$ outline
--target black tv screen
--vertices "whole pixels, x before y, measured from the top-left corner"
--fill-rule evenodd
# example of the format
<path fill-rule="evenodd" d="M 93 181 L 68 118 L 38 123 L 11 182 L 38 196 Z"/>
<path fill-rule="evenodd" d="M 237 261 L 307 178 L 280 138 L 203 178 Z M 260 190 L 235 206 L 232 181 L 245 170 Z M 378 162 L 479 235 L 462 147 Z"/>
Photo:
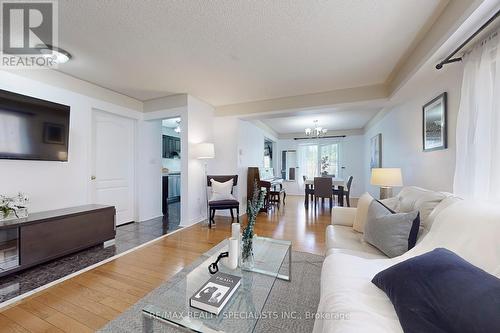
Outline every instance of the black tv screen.
<path fill-rule="evenodd" d="M 55 161 L 68 161 L 70 107 L 68 106 L 39 99 L 6 91 L 0 89 L 0 159 L 42 160 Z"/>

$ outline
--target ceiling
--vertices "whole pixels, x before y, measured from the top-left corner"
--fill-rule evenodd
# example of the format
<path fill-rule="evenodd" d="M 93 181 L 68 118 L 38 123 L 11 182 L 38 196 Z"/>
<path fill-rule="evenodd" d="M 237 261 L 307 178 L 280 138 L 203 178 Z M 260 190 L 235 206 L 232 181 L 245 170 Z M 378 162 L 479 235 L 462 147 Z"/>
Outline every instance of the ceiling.
<path fill-rule="evenodd" d="M 188 1 L 153 0 L 91 0 L 81 1 L 59 0 L 59 46 L 69 51 L 74 57 L 71 61 L 58 67 L 60 71 L 143 101 L 172 94 L 189 93 L 216 106 L 385 83 L 405 54 L 442 9 L 447 0 L 342 0 L 322 1 L 300 0 L 249 1 L 245 0 L 221 1 L 192 0 Z"/>
<path fill-rule="evenodd" d="M 279 134 L 303 133 L 306 128 L 314 128 L 314 120 L 318 120 L 318 126 L 326 128 L 330 131 L 335 131 L 357 129 L 362 129 L 380 110 L 380 108 L 363 108 L 361 109 L 353 109 L 345 110 L 327 109 L 295 115 L 288 115 L 284 117 L 277 116 L 274 118 L 259 119 L 263 123 Z"/>

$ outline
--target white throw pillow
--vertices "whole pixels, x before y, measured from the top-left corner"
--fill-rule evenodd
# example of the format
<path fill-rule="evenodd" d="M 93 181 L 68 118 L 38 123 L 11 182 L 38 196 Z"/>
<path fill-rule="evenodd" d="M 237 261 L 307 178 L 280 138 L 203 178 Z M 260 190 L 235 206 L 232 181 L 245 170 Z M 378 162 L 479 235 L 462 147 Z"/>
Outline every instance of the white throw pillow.
<path fill-rule="evenodd" d="M 393 197 L 385 199 L 380 200 L 380 202 L 384 204 L 384 205 L 392 210 L 392 211 L 399 212 L 400 209 L 399 208 L 400 204 L 399 197 L 395 196 L 397 197 Z"/>
<path fill-rule="evenodd" d="M 235 200 L 234 196 L 231 194 L 233 185 L 233 179 L 231 179 L 225 182 L 218 182 L 213 179 L 210 179 L 212 189 L 212 193 L 210 201 L 231 200 Z"/>
<path fill-rule="evenodd" d="M 353 228 L 355 231 L 363 233 L 364 231 L 364 227 L 367 219 L 368 209 L 371 203 L 374 199 L 369 193 L 364 193 L 359 199 L 358 201 L 356 215 L 353 224 Z"/>
<path fill-rule="evenodd" d="M 447 195 L 443 193 L 428 190 L 413 186 L 409 186 L 403 188 L 397 197 L 398 197 L 400 202 L 398 212 L 410 212 L 416 210 L 420 211 L 421 228 L 428 229 L 430 224 L 429 216 L 434 209 Z"/>

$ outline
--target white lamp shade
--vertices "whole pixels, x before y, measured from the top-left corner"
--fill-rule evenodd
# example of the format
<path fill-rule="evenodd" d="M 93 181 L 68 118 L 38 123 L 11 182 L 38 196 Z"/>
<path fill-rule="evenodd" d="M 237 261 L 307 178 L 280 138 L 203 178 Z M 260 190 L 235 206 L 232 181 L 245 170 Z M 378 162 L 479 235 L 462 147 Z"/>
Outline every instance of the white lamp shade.
<path fill-rule="evenodd" d="M 212 143 L 200 143 L 195 146 L 194 154 L 196 159 L 211 159 L 215 158 L 215 151 L 214 144 Z"/>
<path fill-rule="evenodd" d="M 376 186 L 391 187 L 396 187 L 403 186 L 402 175 L 400 168 L 373 168 L 371 175 L 371 184 Z"/>

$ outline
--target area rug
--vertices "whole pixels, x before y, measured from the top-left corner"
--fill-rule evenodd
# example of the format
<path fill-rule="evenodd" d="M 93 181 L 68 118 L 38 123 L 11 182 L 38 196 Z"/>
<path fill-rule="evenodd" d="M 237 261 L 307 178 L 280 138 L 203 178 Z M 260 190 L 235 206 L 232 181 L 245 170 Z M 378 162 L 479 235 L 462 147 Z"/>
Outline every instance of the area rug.
<path fill-rule="evenodd" d="M 325 257 L 302 252 L 292 251 L 292 277 L 291 281 L 276 280 L 262 312 L 278 314 L 280 315 L 267 318 L 260 318 L 253 332 L 311 332 L 314 324 L 314 314 L 319 303 L 320 293 L 320 281 L 321 267 Z M 125 312 L 102 328 L 99 332 L 127 333 L 140 332 L 142 327 L 142 319 L 141 310 L 147 304 L 153 304 L 158 298 L 157 296 L 167 289 L 207 258 L 200 258 L 177 274 L 168 281 L 150 293 Z M 186 332 L 167 324 L 155 323 L 154 332 Z M 288 261 L 282 265 L 282 272 L 288 271 Z"/>

